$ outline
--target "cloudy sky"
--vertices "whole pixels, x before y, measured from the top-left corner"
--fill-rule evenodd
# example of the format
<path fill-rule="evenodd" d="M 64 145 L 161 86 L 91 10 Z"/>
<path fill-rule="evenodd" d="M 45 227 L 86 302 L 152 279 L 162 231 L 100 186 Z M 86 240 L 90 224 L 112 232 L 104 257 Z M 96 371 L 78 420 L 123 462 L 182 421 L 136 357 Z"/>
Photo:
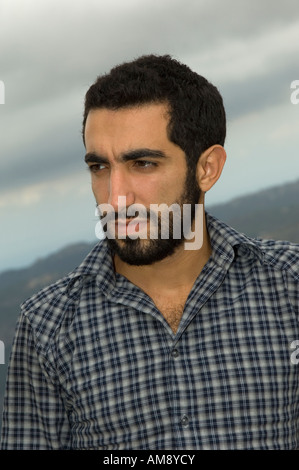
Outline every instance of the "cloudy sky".
<path fill-rule="evenodd" d="M 299 106 L 291 102 L 291 83 L 299 78 L 299 0 L 276 2 L 269 0 L 35 0 L 0 0 L 0 83 L 5 86 L 4 104 L 0 104 L 0 271 L 10 268 L 24 266 L 70 243 L 95 240 L 94 200 L 90 188 L 89 176 L 83 163 L 84 149 L 80 136 L 84 95 L 87 89 L 99 74 L 106 72 L 114 65 L 147 53 L 170 54 L 213 82 L 223 95 L 228 117 L 228 135 L 226 145 L 228 159 L 221 179 L 207 196 L 207 205 L 230 200 L 235 197 L 294 180 L 299 179 Z"/>

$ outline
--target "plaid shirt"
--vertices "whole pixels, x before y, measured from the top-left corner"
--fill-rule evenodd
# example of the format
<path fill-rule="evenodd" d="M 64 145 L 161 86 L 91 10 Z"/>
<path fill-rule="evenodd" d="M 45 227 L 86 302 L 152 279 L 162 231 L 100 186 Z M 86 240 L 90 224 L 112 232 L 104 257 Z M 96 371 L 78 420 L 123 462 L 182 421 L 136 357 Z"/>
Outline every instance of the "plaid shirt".
<path fill-rule="evenodd" d="M 294 449 L 299 447 L 299 361 L 293 342 L 299 340 L 299 245 L 284 242 L 249 239 L 207 214 L 208 227 L 213 253 L 195 283 L 187 301 L 178 331 L 175 335 L 149 297 L 126 279 L 113 271 L 111 256 L 105 240 L 98 244 L 79 267 L 65 278 L 46 288 L 23 304 L 13 348 L 8 377 L 2 427 L 2 449 L 188 449 Z"/>

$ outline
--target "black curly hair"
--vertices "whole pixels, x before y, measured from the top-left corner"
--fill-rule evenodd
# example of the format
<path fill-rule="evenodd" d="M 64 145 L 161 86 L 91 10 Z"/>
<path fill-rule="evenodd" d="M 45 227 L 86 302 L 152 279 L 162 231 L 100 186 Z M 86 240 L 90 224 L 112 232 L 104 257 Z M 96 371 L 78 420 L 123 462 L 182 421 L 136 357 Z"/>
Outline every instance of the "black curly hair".
<path fill-rule="evenodd" d="M 90 109 L 106 108 L 116 110 L 121 108 L 138 106 L 153 103 L 166 103 L 169 111 L 168 138 L 185 152 L 189 168 L 196 166 L 198 159 L 204 150 L 215 144 L 224 145 L 226 133 L 226 117 L 222 98 L 217 88 L 206 79 L 175 59 L 168 55 L 144 55 L 133 61 L 114 66 L 108 74 L 100 75 L 86 93 L 82 131 L 84 142 L 84 135 L 86 120 Z"/>

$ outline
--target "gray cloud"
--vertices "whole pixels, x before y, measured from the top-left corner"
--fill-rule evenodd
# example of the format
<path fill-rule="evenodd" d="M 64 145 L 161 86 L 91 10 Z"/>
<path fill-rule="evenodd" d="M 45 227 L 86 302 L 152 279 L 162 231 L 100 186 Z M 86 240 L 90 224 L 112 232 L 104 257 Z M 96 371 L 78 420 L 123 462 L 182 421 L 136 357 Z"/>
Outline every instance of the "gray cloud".
<path fill-rule="evenodd" d="M 285 64 L 285 67 L 279 67 L 271 73 L 262 77 L 256 77 L 245 79 L 241 81 L 226 83 L 219 87 L 224 97 L 228 116 L 233 119 L 251 112 L 258 112 L 261 110 L 275 106 L 281 103 L 285 104 L 289 102 L 290 98 L 290 84 L 298 75 L 298 69 L 292 57 L 289 62 Z"/>
<path fill-rule="evenodd" d="M 285 0 L 281 3 L 270 0 L 155 0 L 42 0 L 1 0 L 0 5 L 0 79 L 5 82 L 6 104 L 0 106 L 0 203 L 6 199 L 7 203 L 1 206 L 2 246 L 6 245 L 5 260 L 1 260 L 1 267 L 26 261 L 80 237 L 84 239 L 93 233 L 93 198 L 80 172 L 84 172 L 83 147 L 80 135 L 84 93 L 97 76 L 109 70 L 113 65 L 147 53 L 170 53 L 212 81 L 222 93 L 232 127 L 250 112 L 261 114 L 267 109 L 277 110 L 273 124 L 283 135 L 285 124 L 293 147 L 296 143 L 296 110 L 294 106 L 287 109 L 288 116 L 278 120 L 277 106 L 289 103 L 291 81 L 299 78 L 296 65 L 299 49 L 299 0 Z M 295 152 L 285 152 L 286 141 L 276 139 L 272 148 L 269 135 L 264 139 L 265 126 L 257 138 L 257 143 L 247 150 L 252 141 L 251 134 L 259 131 L 257 123 L 255 131 L 238 124 L 227 164 L 234 169 L 225 172 L 216 190 L 221 198 L 233 195 L 249 186 L 252 191 L 258 186 L 294 175 Z M 274 166 L 275 157 L 279 159 L 282 151 L 286 154 L 284 170 L 279 163 L 276 176 L 271 177 L 267 163 L 271 156 L 271 171 Z M 41 190 L 33 186 L 38 183 L 47 183 Z M 21 193 L 29 199 L 18 204 Z M 250 126 L 255 126 L 255 121 L 249 119 Z M 266 123 L 272 129 L 272 122 Z M 251 165 L 246 164 L 250 157 Z"/>
<path fill-rule="evenodd" d="M 10 97 L 16 107 L 29 105 L 38 100 L 47 101 L 50 97 L 69 92 L 70 88 L 85 87 L 100 73 L 109 69 L 112 65 L 140 54 L 152 52 L 169 52 L 181 57 L 209 52 L 213 58 L 213 48 L 226 41 L 241 38 L 245 42 L 270 30 L 278 29 L 299 18 L 299 8 L 297 0 L 288 0 L 279 3 L 268 0 L 261 2 L 256 0 L 251 2 L 231 0 L 223 2 L 216 0 L 208 2 L 193 0 L 168 0 L 161 2 L 150 0 L 122 2 L 113 0 L 109 2 L 79 1 L 24 2 L 13 0 L 6 0 L 3 4 L 9 4 L 14 13 L 10 24 L 0 32 L 1 46 L 0 61 Z M 14 3 L 19 5 L 19 13 Z"/>
<path fill-rule="evenodd" d="M 6 87 L 6 104 L 1 110 L 1 138 L 0 177 L 1 191 L 18 187 L 81 171 L 83 149 L 80 138 L 81 120 L 84 93 L 96 76 L 110 69 L 113 65 L 145 53 L 170 53 L 194 68 L 200 73 L 206 74 L 218 87 L 223 94 L 230 120 L 252 111 L 258 111 L 288 100 L 290 82 L 298 77 L 294 57 L 294 46 L 275 52 L 275 33 L 292 26 L 299 17 L 299 8 L 297 0 L 287 0 L 282 3 L 267 1 L 229 1 L 168 0 L 161 2 L 151 0 L 122 2 L 114 0 L 110 2 L 86 1 L 47 1 L 41 2 L 14 0 L 4 0 L 2 4 L 3 22 L 0 28 L 0 62 L 2 66 L 0 79 L 4 80 Z M 269 59 L 265 54 L 266 62 L 258 65 L 254 61 L 264 51 L 258 49 L 259 40 L 264 46 L 267 35 L 274 41 Z M 250 73 L 239 78 L 238 61 L 253 61 Z M 227 53 L 233 45 L 237 48 L 236 54 L 229 62 Z M 229 75 L 228 71 L 235 66 L 236 72 Z"/>

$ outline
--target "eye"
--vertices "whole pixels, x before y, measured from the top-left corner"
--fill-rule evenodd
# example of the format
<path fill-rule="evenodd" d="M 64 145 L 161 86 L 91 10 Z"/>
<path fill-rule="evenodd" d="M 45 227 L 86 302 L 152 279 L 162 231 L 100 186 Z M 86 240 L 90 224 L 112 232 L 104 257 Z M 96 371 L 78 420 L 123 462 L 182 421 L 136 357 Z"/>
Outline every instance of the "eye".
<path fill-rule="evenodd" d="M 138 160 L 134 162 L 134 166 L 138 167 L 139 168 L 152 168 L 157 166 L 157 163 L 152 161 L 144 160 Z"/>
<path fill-rule="evenodd" d="M 96 163 L 88 165 L 88 169 L 93 173 L 97 173 L 105 169 L 107 167 L 104 164 L 100 163 Z"/>

